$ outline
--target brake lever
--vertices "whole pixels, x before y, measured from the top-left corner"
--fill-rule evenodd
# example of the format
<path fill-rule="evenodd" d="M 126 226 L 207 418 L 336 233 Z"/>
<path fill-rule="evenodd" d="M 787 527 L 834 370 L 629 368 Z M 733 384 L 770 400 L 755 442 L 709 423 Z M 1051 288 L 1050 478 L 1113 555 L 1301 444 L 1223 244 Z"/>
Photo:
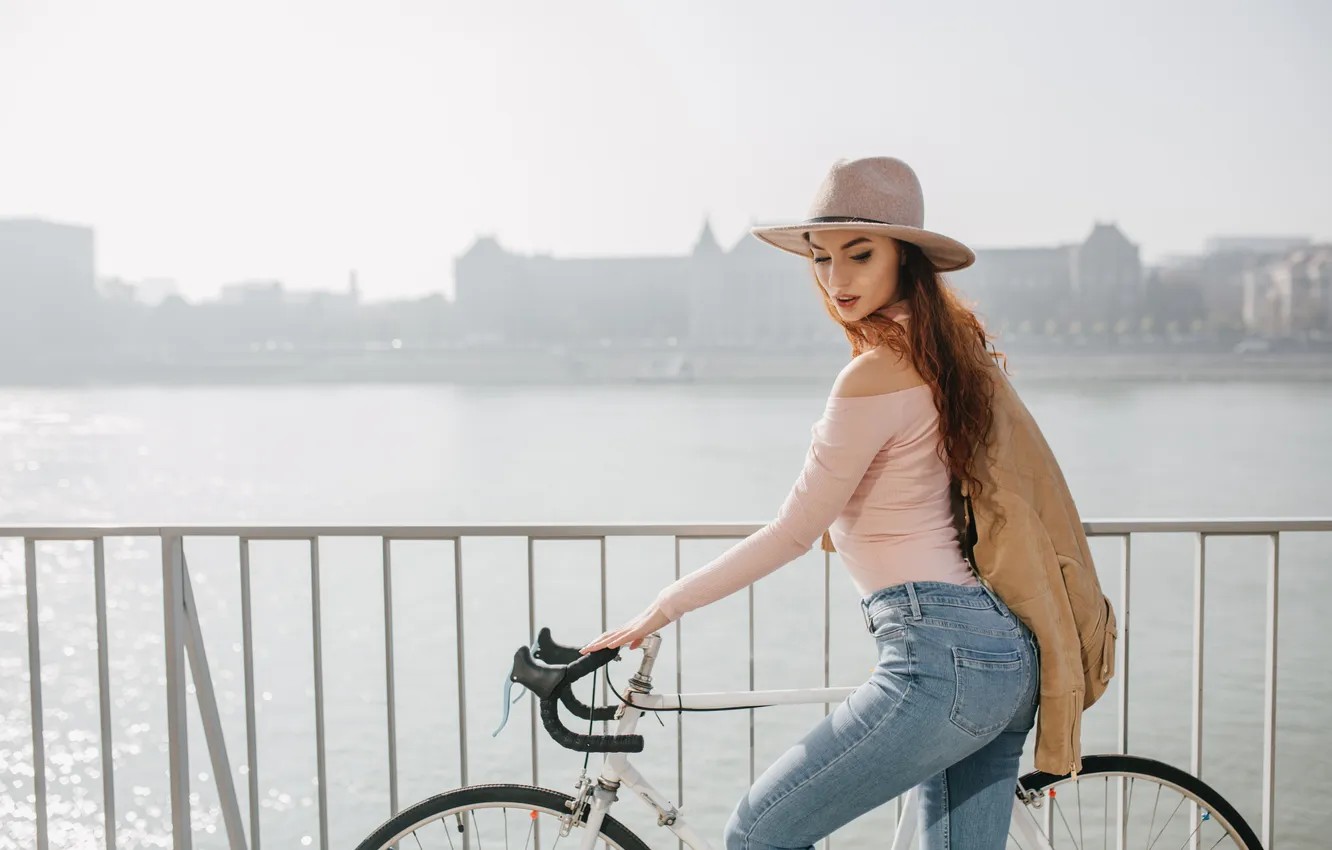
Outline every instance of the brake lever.
<path fill-rule="evenodd" d="M 522 698 L 527 690 L 524 686 L 516 696 L 510 697 L 516 680 L 511 669 L 505 680 L 503 700 L 503 711 L 501 721 L 497 729 L 492 733 L 492 737 L 497 737 L 507 724 L 510 716 L 511 706 Z M 534 652 L 538 649 L 535 639 L 529 649 Z"/>

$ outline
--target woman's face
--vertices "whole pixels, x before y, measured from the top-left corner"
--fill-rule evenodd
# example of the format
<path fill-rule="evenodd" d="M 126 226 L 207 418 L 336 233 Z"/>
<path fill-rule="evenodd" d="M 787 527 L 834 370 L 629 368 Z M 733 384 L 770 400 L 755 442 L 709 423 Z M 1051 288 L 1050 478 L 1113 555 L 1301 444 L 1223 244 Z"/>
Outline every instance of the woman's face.
<path fill-rule="evenodd" d="M 817 280 L 845 323 L 858 321 L 897 300 L 898 278 L 901 260 L 897 243 L 890 237 L 866 231 L 846 230 L 824 230 L 808 234 Z"/>

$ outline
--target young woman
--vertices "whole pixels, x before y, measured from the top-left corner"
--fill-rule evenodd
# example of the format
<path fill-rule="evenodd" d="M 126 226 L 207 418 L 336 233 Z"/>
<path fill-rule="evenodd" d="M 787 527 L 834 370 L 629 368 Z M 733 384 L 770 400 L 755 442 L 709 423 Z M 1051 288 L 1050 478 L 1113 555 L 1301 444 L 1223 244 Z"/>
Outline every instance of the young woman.
<path fill-rule="evenodd" d="M 756 237 L 810 259 L 827 311 L 846 331 L 854 357 L 837 377 L 800 475 L 775 520 L 704 567 L 663 589 L 646 612 L 584 648 L 631 646 L 687 613 L 742 589 L 809 550 L 827 531 L 860 593 L 863 618 L 878 647 L 878 663 L 870 678 L 764 773 L 738 804 L 725 830 L 728 848 L 807 848 L 851 820 L 920 784 L 923 847 L 979 850 L 1004 848 L 1021 751 L 1034 721 L 1039 694 L 1036 644 L 1030 632 L 974 574 L 960 547 L 952 483 L 973 480 L 973 465 L 991 427 L 993 349 L 981 324 L 940 275 L 972 264 L 975 255 L 959 242 L 923 229 L 923 202 L 917 175 L 900 159 L 874 158 L 835 163 L 816 196 L 810 217 L 802 224 L 754 229 Z"/>

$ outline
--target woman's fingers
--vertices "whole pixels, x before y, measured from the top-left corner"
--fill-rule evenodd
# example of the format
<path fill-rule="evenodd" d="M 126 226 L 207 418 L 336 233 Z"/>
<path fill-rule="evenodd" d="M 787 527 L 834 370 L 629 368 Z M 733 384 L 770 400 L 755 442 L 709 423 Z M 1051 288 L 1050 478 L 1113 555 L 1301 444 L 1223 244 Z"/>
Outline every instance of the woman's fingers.
<path fill-rule="evenodd" d="M 580 651 L 584 654 L 588 654 L 604 648 L 621 646 L 624 641 L 624 638 L 629 630 L 628 626 L 618 630 L 606 633 L 585 647 Z"/>
<path fill-rule="evenodd" d="M 587 654 L 606 648 L 614 648 L 628 644 L 630 649 L 637 649 L 644 638 L 668 624 L 669 619 L 654 608 L 651 608 L 618 630 L 606 633 L 583 648 L 580 653 Z"/>

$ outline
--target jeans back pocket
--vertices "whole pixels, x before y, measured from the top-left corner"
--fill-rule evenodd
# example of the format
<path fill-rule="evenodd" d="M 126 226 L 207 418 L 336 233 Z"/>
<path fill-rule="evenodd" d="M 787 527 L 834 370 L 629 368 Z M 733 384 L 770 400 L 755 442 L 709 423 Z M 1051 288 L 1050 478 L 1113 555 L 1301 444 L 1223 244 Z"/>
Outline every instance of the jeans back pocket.
<path fill-rule="evenodd" d="M 952 647 L 957 688 L 950 718 L 954 725 L 975 737 L 986 737 L 1005 728 L 1016 713 L 1027 684 L 1027 674 L 1023 667 L 1023 657 L 1020 649 L 1002 652 L 989 652 L 961 647 Z"/>

